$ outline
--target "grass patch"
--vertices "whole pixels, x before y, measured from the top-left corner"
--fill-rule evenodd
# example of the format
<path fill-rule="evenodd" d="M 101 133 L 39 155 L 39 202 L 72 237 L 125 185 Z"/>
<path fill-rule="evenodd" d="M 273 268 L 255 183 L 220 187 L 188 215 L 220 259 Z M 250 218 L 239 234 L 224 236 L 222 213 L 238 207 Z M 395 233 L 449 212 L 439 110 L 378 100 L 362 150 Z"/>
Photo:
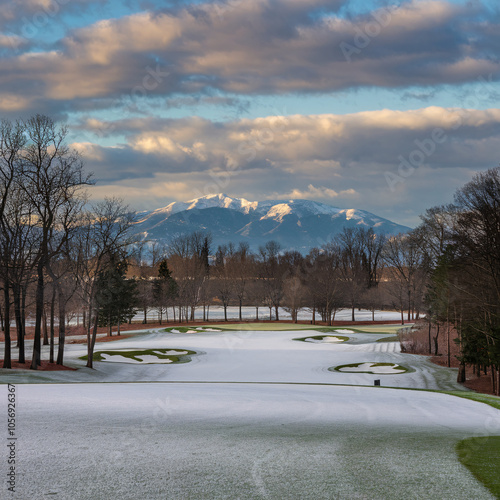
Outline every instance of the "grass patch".
<path fill-rule="evenodd" d="M 403 325 L 363 325 L 362 329 L 362 333 L 370 333 L 385 334 L 383 333 L 396 335 Z"/>
<path fill-rule="evenodd" d="M 460 462 L 469 469 L 472 473 L 496 498 L 500 498 L 500 436 L 491 436 L 487 437 L 475 437 L 466 439 L 461 441 L 457 444 L 456 449 Z"/>
<path fill-rule="evenodd" d="M 342 365 L 335 367 L 330 367 L 329 370 L 344 373 L 366 373 L 376 375 L 389 375 L 406 373 L 410 370 L 406 367 L 392 363 L 380 363 L 360 362 L 358 363 L 354 363 Z M 398 372 L 387 372 L 383 370 L 377 370 L 377 368 L 383 368 L 385 367 L 390 367 L 395 370 L 398 370 Z M 370 364 L 371 366 L 367 366 L 365 370 L 349 370 L 349 368 L 357 368 L 365 364 Z"/>
<path fill-rule="evenodd" d="M 301 324 L 287 323 L 254 323 L 226 324 L 216 324 L 205 326 L 220 329 L 226 331 L 292 331 L 296 330 L 311 331 L 316 331 L 320 333 L 334 333 L 338 330 L 349 330 L 355 333 L 379 334 L 384 333 L 388 334 L 395 333 L 401 328 L 399 325 L 381 325 L 367 326 L 363 325 L 362 328 L 348 326 L 340 326 L 330 327 Z"/>
<path fill-rule="evenodd" d="M 438 391 L 440 392 L 451 395 L 463 398 L 468 399 L 487 404 L 492 407 L 496 409 L 500 410 L 500 397 L 487 394 L 472 392 L 468 392 L 464 391 Z"/>
<path fill-rule="evenodd" d="M 385 337 L 377 340 L 377 342 L 399 342 L 399 337 L 397 336 L 388 336 L 390 337 Z"/>
<path fill-rule="evenodd" d="M 315 336 L 311 336 L 299 338 L 295 338 L 292 340 L 306 342 L 310 342 L 311 339 L 316 340 L 321 342 L 325 339 L 332 338 L 339 339 L 338 341 L 334 341 L 330 342 L 326 341 L 323 343 L 329 343 L 331 344 L 344 342 L 349 340 L 349 337 L 337 335 L 317 335 Z"/>
<path fill-rule="evenodd" d="M 211 327 L 227 331 L 282 331 L 305 330 L 310 330 L 327 333 L 331 333 L 335 330 L 331 327 L 325 327 L 310 325 L 305 325 L 290 323 L 291 324 L 275 323 L 244 323 L 240 324 L 220 324 L 210 325 Z"/>
<path fill-rule="evenodd" d="M 98 351 L 93 353 L 93 361 L 107 361 L 104 355 L 111 356 L 119 356 L 133 360 L 140 363 L 149 364 L 149 362 L 145 362 L 140 358 L 143 356 L 152 356 L 158 358 L 156 359 L 170 360 L 171 364 L 176 363 L 183 363 L 191 361 L 190 356 L 196 354 L 196 352 L 185 349 L 141 349 L 137 350 L 120 350 Z M 87 355 L 78 358 L 86 361 L 88 359 Z M 172 354 L 173 351 L 179 354 Z"/>

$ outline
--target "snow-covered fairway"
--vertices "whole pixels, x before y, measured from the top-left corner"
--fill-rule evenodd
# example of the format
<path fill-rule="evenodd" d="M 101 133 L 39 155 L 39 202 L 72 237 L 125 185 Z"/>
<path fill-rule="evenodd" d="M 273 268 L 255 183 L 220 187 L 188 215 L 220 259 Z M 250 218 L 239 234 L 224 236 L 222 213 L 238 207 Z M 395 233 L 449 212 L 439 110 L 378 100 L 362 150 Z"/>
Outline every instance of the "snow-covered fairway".
<path fill-rule="evenodd" d="M 66 499 L 118 498 L 123 499 L 229 499 L 242 498 L 303 499 L 399 499 L 404 498 L 477 499 L 492 498 L 456 459 L 453 446 L 459 439 L 498 427 L 498 410 L 473 402 L 439 394 L 401 390 L 323 386 L 235 384 L 130 383 L 118 384 L 49 385 L 44 387 L 29 385 L 19 387 L 18 449 L 19 457 L 18 498 L 26 499 L 52 497 Z"/>
<path fill-rule="evenodd" d="M 464 437 L 500 434 L 500 412 L 483 404 L 443 394 L 385 387 L 455 389 L 455 373 L 430 364 L 424 357 L 402 355 L 394 343 L 374 341 L 388 334 L 348 334 L 350 341 L 337 344 L 308 343 L 292 340 L 314 333 L 296 330 L 280 332 L 208 332 L 193 334 L 152 333 L 96 346 L 96 349 L 187 349 L 199 352 L 190 363 L 148 365 L 100 362 L 93 371 L 82 368 L 76 372 L 12 373 L 0 370 L 2 381 L 17 383 L 18 493 L 8 497 L 16 499 L 48 498 L 65 499 L 356 499 L 487 499 L 492 497 L 457 460 L 453 446 Z M 392 362 L 410 367 L 411 373 L 389 375 L 331 372 L 328 367 L 357 362 Z M 85 353 L 85 346 L 69 345 L 67 360 L 72 367 L 85 364 L 77 358 Z M 6 386 L 0 386 L 0 413 L 6 415 Z M 383 387 L 372 387 L 374 378 L 381 378 Z M 1 462 L 0 473 L 5 478 L 6 459 Z"/>

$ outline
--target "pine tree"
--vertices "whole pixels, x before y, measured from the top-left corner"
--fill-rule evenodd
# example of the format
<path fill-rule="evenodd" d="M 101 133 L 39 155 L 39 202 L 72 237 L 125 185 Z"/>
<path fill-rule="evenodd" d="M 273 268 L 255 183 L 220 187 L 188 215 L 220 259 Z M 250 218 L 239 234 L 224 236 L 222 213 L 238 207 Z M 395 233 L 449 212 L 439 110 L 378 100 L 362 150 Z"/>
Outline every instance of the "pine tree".
<path fill-rule="evenodd" d="M 98 278 L 96 300 L 99 310 L 99 326 L 108 326 L 108 335 L 112 336 L 112 326 L 118 326 L 118 336 L 120 333 L 120 325 L 128 320 L 135 314 L 135 310 L 134 306 L 137 298 L 137 286 L 135 281 L 126 278 L 127 264 L 124 260 L 117 262 L 106 270 L 100 273 Z"/>

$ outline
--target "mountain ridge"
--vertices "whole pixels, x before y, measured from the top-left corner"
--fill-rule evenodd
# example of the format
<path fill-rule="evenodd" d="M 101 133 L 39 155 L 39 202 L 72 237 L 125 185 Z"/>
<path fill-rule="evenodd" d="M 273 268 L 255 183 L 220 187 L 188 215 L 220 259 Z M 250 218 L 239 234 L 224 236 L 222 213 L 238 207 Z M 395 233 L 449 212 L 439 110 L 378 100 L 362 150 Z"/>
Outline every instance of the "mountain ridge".
<path fill-rule="evenodd" d="M 212 233 L 214 246 L 231 242 L 247 241 L 254 252 L 260 246 L 273 239 L 279 242 L 283 249 L 297 250 L 304 253 L 329 241 L 346 227 L 371 227 L 376 234 L 386 234 L 390 235 L 408 231 L 409 228 L 360 209 L 344 209 L 311 200 L 298 199 L 280 200 L 249 201 L 243 198 L 231 197 L 223 193 L 208 195 L 183 202 L 173 202 L 164 207 L 138 213 L 134 232 L 146 240 L 158 240 L 166 243 L 177 236 L 197 231 L 208 231 Z"/>

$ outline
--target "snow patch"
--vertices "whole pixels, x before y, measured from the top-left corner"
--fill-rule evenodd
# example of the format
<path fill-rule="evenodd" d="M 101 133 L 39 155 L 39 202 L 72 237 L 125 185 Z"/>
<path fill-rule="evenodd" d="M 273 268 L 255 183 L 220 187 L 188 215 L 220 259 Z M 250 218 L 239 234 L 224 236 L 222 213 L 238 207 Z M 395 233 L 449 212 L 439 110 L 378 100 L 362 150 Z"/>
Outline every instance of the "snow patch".
<path fill-rule="evenodd" d="M 285 216 L 291 213 L 292 209 L 289 204 L 282 203 L 284 204 L 278 204 L 273 206 L 260 220 L 269 219 L 273 219 L 281 222 Z"/>

